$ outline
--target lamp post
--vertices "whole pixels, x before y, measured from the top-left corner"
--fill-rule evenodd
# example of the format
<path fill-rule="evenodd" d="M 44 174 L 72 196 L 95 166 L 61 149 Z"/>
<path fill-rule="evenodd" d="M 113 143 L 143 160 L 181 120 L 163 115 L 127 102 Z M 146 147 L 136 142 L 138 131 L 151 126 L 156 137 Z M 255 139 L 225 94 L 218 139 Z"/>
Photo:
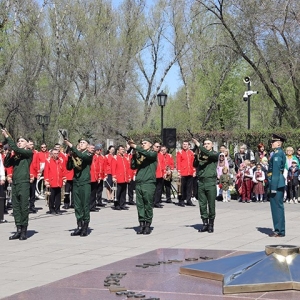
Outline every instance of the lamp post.
<path fill-rule="evenodd" d="M 45 131 L 47 126 L 49 125 L 50 121 L 50 116 L 48 114 L 44 115 L 41 115 L 39 114 L 35 116 L 36 118 L 37 123 L 42 126 L 42 142 L 45 143 Z"/>
<path fill-rule="evenodd" d="M 163 90 L 157 95 L 158 104 L 161 108 L 161 139 L 163 142 L 163 109 L 166 104 L 167 98 L 168 97 L 167 94 L 164 93 Z"/>
<path fill-rule="evenodd" d="M 243 82 L 247 84 L 247 91 L 245 91 L 243 98 L 244 101 L 248 101 L 248 130 L 250 130 L 250 101 L 251 95 L 256 94 L 258 94 L 258 91 L 252 91 L 251 88 L 251 84 L 250 77 L 244 77 L 244 78 Z"/>

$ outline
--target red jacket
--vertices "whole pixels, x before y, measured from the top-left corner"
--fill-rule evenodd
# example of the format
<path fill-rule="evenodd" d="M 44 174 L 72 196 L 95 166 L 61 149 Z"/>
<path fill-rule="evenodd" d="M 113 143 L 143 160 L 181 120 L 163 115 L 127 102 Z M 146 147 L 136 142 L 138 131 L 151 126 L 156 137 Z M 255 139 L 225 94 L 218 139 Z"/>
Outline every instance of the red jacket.
<path fill-rule="evenodd" d="M 93 155 L 92 163 L 90 167 L 90 170 L 91 182 L 97 182 L 100 177 L 100 167 L 98 157 L 97 155 Z"/>
<path fill-rule="evenodd" d="M 63 181 L 66 181 L 66 169 L 64 160 L 60 157 L 58 157 L 57 161 L 52 158 L 48 158 L 45 163 L 44 175 L 44 179 L 46 186 L 48 182 L 49 183 L 51 188 L 60 187 L 62 187 L 63 183 Z"/>
<path fill-rule="evenodd" d="M 137 169 L 131 169 L 130 164 L 131 166 L 132 154 L 128 154 L 129 166 L 129 175 L 131 180 L 135 180 L 135 176 L 137 172 Z"/>
<path fill-rule="evenodd" d="M 105 165 L 105 160 L 106 160 L 104 156 L 101 153 L 100 155 L 96 156 L 98 155 L 93 155 L 98 157 L 99 171 L 99 178 L 100 180 L 104 180 L 105 174 L 105 169 L 104 171 Z"/>
<path fill-rule="evenodd" d="M 129 169 L 130 169 L 129 163 L 129 159 L 124 155 L 125 156 L 120 155 L 116 155 L 115 159 L 112 160 L 112 169 L 111 167 L 112 173 L 112 177 L 116 179 L 117 183 L 125 183 L 130 181 Z"/>
<path fill-rule="evenodd" d="M 4 167 L 5 172 L 7 179 L 8 179 L 12 180 L 13 168 L 13 166 L 9 167 Z M 3 153 L 2 154 L 2 160 L 4 164 L 4 160 L 6 155 Z"/>
<path fill-rule="evenodd" d="M 43 173 L 39 171 L 41 170 L 42 167 L 43 169 L 43 164 L 44 166 L 46 160 L 49 156 L 49 152 L 48 151 L 42 152 L 44 151 L 41 151 L 37 153 L 36 158 L 37 169 L 39 173 Z"/>
<path fill-rule="evenodd" d="M 106 157 L 105 161 L 104 170 L 105 176 L 106 178 L 108 174 L 112 174 L 112 162 L 115 158 L 115 155 L 108 154 L 104 156 Z"/>
<path fill-rule="evenodd" d="M 170 171 L 174 170 L 174 160 L 171 154 L 167 153 L 163 155 L 164 157 L 164 162 L 166 169 L 169 168 L 169 170 L 172 170 Z"/>
<path fill-rule="evenodd" d="M 33 155 L 32 160 L 30 166 L 30 177 L 31 179 L 36 178 L 37 178 L 39 169 L 39 167 L 37 163 L 38 150 L 37 152 L 37 150 L 33 150 Z"/>
<path fill-rule="evenodd" d="M 166 168 L 164 160 L 164 155 L 160 152 L 158 152 L 157 155 L 157 161 L 156 174 L 156 178 L 163 178 L 165 174 Z"/>
<path fill-rule="evenodd" d="M 72 181 L 74 176 L 74 169 L 68 170 L 66 169 L 66 174 L 65 172 L 66 178 L 67 181 Z M 70 155 L 63 153 L 60 152 L 59 154 L 59 158 L 63 160 L 64 161 L 65 169 L 66 167 L 66 165 L 68 160 L 68 156 Z"/>
<path fill-rule="evenodd" d="M 181 149 L 183 150 L 178 151 L 176 157 L 177 165 L 177 169 L 180 175 L 183 176 L 193 176 L 195 171 L 193 167 L 194 155 L 193 151 L 189 150 L 185 150 Z"/>

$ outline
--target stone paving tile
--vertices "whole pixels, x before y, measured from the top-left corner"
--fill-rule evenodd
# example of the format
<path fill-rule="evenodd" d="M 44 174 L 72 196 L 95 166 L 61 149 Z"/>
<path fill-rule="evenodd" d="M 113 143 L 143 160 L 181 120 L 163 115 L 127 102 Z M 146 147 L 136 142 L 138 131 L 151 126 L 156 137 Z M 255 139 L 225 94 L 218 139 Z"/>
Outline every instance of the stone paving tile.
<path fill-rule="evenodd" d="M 150 236 L 136 235 L 136 229 L 138 225 L 136 207 L 132 207 L 127 211 L 117 212 L 108 208 L 101 209 L 99 213 L 92 213 L 90 226 L 92 230 L 87 238 L 71 237 L 70 233 L 77 225 L 72 209 L 60 216 L 52 216 L 46 215 L 45 201 L 38 200 L 37 205 L 40 209 L 37 215 L 30 215 L 29 229 L 30 237 L 27 241 L 9 241 L 8 237 L 15 229 L 12 215 L 4 216 L 8 223 L 0 224 L 1 255 L 0 266 L 1 270 L 0 275 L 1 286 L 0 293 L 1 298 L 45 284 L 49 284 L 59 278 L 61 273 L 65 277 L 88 270 L 107 265 L 144 253 L 163 248 L 202 249 L 208 252 L 210 249 L 219 250 L 260 251 L 264 250 L 265 245 L 277 243 L 300 245 L 299 220 L 300 205 L 285 205 L 287 233 L 286 237 L 279 240 L 268 237 L 267 233 L 273 230 L 269 203 L 260 204 L 256 203 L 242 204 L 235 201 L 228 203 L 218 202 L 214 234 L 198 233 L 201 223 L 198 206 L 181 208 L 176 205 L 165 204 L 163 209 L 154 209 L 153 231 Z M 163 299 L 176 299 L 173 292 L 168 296 L 164 295 Z M 69 290 L 72 300 L 76 299 L 75 292 Z M 28 274 L 23 279 L 19 279 L 19 274 L 25 274 L 28 269 Z M 183 299 L 198 299 L 186 294 Z M 289 292 L 287 298 L 293 299 L 293 293 Z M 48 278 L 40 275 L 51 274 Z M 93 293 L 93 291 L 84 290 L 88 293 Z M 12 276 L 15 271 L 17 277 Z M 98 299 L 106 299 L 99 296 Z"/>
<path fill-rule="evenodd" d="M 83 299 L 87 300 L 98 299 L 126 299 L 128 298 L 118 296 L 114 293 L 110 293 L 104 285 L 104 279 L 113 272 L 124 272 L 127 274 L 120 279 L 120 285 L 125 287 L 129 290 L 146 295 L 146 297 L 158 297 L 165 300 L 194 299 L 204 300 L 205 299 L 222 299 L 227 300 L 246 299 L 250 300 L 259 299 L 299 299 L 300 292 L 288 291 L 267 293 L 263 292 L 223 295 L 222 290 L 222 282 L 178 274 L 180 266 L 195 263 L 184 261 L 188 257 L 197 257 L 201 255 L 209 254 L 215 258 L 238 255 L 244 253 L 239 251 L 231 251 L 179 249 L 158 249 L 140 255 L 85 272 L 57 281 L 53 283 L 32 289 L 6 298 L 8 300 L 15 300 L 20 299 L 24 300 L 51 299 Z M 136 267 L 136 264 L 141 264 L 151 260 L 155 262 L 162 259 L 166 260 L 175 258 L 183 260 L 180 262 L 150 267 L 145 269 Z"/>

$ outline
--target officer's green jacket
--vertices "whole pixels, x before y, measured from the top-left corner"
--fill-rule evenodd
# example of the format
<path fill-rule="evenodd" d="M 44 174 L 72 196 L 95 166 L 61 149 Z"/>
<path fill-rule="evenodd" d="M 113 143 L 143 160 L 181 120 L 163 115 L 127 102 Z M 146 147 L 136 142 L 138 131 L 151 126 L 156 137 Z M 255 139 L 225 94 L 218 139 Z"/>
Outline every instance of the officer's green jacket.
<path fill-rule="evenodd" d="M 14 184 L 22 183 L 31 181 L 30 180 L 30 172 L 29 170 L 33 155 L 33 154 L 32 150 L 20 148 L 18 147 L 17 146 L 11 137 L 7 137 L 7 141 L 12 150 L 14 151 L 15 155 L 13 156 L 7 155 L 4 160 L 4 166 L 7 167 L 13 167 L 13 175 L 12 179 Z"/>
<path fill-rule="evenodd" d="M 274 153 L 271 158 L 269 163 L 268 170 L 269 187 L 270 191 L 275 191 L 279 188 L 281 188 L 285 186 L 285 179 L 283 175 L 284 167 L 285 169 L 286 160 L 286 156 L 282 148 L 278 148 L 274 150 Z"/>
<path fill-rule="evenodd" d="M 131 169 L 137 169 L 136 178 L 135 182 L 137 184 L 152 183 L 156 184 L 156 176 L 157 156 L 157 152 L 150 150 L 145 150 L 141 147 L 137 145 L 135 151 L 139 153 L 138 154 L 133 156 L 133 157 L 131 161 Z M 145 157 L 144 159 L 140 159 L 136 156 L 141 155 Z"/>
<path fill-rule="evenodd" d="M 90 174 L 90 166 L 92 162 L 93 158 L 93 156 L 90 152 L 86 151 L 82 152 L 80 151 L 75 147 L 71 147 L 71 151 L 79 158 L 81 159 L 81 164 L 80 168 L 74 167 L 76 166 L 73 167 L 74 171 L 73 183 L 78 184 L 76 185 L 81 185 L 85 184 L 90 183 L 91 179 Z"/>
<path fill-rule="evenodd" d="M 217 172 L 217 164 L 219 156 L 219 153 L 218 153 L 214 151 L 213 150 L 209 151 L 205 148 L 203 146 L 199 145 L 198 147 L 200 151 L 199 155 L 195 157 L 194 163 L 194 167 L 198 169 L 198 173 L 197 174 L 199 181 L 212 182 L 210 183 L 216 184 Z"/>

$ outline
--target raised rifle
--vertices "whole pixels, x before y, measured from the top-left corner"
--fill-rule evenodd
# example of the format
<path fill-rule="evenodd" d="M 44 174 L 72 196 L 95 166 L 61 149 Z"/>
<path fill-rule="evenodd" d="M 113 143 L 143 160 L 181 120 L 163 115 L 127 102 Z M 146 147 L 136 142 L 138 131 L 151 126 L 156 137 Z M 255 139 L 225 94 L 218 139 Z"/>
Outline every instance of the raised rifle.
<path fill-rule="evenodd" d="M 187 129 L 187 130 L 191 136 L 191 138 L 194 138 L 194 136 L 192 132 L 191 133 L 190 129 Z"/>
<path fill-rule="evenodd" d="M 60 130 L 58 130 L 61 135 L 63 138 L 63 139 L 68 141 L 67 137 L 62 130 L 58 129 Z M 68 145 L 65 151 L 66 154 L 70 152 L 70 149 Z"/>
<path fill-rule="evenodd" d="M 129 137 L 126 136 L 119 132 L 116 133 L 122 137 L 122 138 L 126 140 L 127 143 L 132 142 L 134 141 Z M 132 151 L 133 148 L 130 147 L 127 151 L 127 155 L 128 154 Z"/>
<path fill-rule="evenodd" d="M 3 124 L 4 123 L 0 123 L 0 127 L 3 131 L 4 129 L 10 138 L 11 136 L 9 132 L 8 132 Z"/>
<path fill-rule="evenodd" d="M 122 134 L 123 133 L 118 132 L 119 135 L 128 142 L 129 141 L 133 140 L 132 139 Z"/>
<path fill-rule="evenodd" d="M 59 130 L 59 132 L 62 136 L 64 140 L 68 140 L 66 136 L 63 132 L 63 131 L 59 129 L 58 132 Z"/>
<path fill-rule="evenodd" d="M 193 149 L 191 149 L 194 153 L 195 155 L 199 154 L 199 150 L 197 146 L 195 145 Z M 188 128 L 187 130 L 191 136 L 192 139 L 194 139 L 194 135 Z"/>

